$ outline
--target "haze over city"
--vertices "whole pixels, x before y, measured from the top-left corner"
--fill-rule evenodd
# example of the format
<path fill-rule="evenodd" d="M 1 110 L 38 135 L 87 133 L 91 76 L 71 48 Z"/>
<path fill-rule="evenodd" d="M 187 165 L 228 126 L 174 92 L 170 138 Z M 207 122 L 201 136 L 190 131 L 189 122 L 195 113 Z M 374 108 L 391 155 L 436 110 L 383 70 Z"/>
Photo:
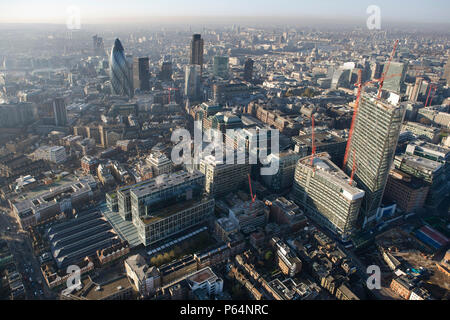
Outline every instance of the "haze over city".
<path fill-rule="evenodd" d="M 110 23 L 151 23 L 151 20 L 177 23 L 180 16 L 185 19 L 190 17 L 211 22 L 211 17 L 219 17 L 231 20 L 244 20 L 239 17 L 253 17 L 260 22 L 262 17 L 281 22 L 283 17 L 311 22 L 315 19 L 331 21 L 365 21 L 366 9 L 371 5 L 377 5 L 382 9 L 383 19 L 387 22 L 405 23 L 404 22 L 418 23 L 449 24 L 448 13 L 450 9 L 450 3 L 445 0 L 437 0 L 427 1 L 413 0 L 409 1 L 367 0 L 358 1 L 346 0 L 337 1 L 331 0 L 312 1 L 300 0 L 282 0 L 278 1 L 262 0 L 241 1 L 237 0 L 232 0 L 220 2 L 205 0 L 186 1 L 182 0 L 156 0 L 148 1 L 142 0 L 82 1 L 52 0 L 34 1 L 18 0 L 11 2 L 2 0 L 0 4 L 0 23 L 65 23 L 68 7 L 75 6 L 79 8 L 82 16 L 83 23 L 89 24 Z"/>

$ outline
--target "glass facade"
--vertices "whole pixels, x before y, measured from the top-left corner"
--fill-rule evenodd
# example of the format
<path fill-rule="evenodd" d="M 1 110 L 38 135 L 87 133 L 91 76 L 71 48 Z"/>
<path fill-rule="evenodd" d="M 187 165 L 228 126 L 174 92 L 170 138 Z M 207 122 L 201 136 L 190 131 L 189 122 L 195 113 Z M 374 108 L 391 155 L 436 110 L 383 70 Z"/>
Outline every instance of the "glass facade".
<path fill-rule="evenodd" d="M 110 75 L 112 91 L 113 94 L 117 95 L 133 97 L 133 85 L 131 73 L 132 68 L 129 64 L 126 58 L 124 53 L 124 49 L 119 39 L 116 39 L 113 47 L 111 51 L 110 62 Z"/>

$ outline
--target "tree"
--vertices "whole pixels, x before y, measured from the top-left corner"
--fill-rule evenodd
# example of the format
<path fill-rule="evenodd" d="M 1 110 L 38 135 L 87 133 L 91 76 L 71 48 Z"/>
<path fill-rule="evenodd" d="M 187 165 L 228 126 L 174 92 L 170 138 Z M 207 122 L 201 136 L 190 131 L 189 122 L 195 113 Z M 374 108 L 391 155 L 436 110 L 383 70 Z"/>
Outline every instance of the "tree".
<path fill-rule="evenodd" d="M 265 255 L 265 259 L 266 261 L 270 261 L 272 259 L 273 255 L 272 250 L 271 252 L 270 250 L 266 252 Z"/>

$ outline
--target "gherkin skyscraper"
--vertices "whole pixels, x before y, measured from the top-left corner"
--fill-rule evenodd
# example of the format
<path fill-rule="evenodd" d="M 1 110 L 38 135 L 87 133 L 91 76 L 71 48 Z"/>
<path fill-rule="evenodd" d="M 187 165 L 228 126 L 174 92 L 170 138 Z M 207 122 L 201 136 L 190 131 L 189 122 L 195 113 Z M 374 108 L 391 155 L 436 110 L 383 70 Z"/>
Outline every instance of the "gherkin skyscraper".
<path fill-rule="evenodd" d="M 124 53 L 124 49 L 119 39 L 116 39 L 111 51 L 110 62 L 110 76 L 112 89 L 112 93 L 117 95 L 133 97 L 133 86 L 131 70 L 132 70 L 126 58 Z"/>

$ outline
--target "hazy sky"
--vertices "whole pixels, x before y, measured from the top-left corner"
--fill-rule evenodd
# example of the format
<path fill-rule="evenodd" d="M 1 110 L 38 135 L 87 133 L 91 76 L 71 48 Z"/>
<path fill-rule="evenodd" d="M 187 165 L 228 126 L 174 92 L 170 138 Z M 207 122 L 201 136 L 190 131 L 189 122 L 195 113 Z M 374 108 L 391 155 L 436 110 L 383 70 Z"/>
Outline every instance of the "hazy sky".
<path fill-rule="evenodd" d="M 450 23 L 450 0 L 304 0 L 146 0 L 20 0 L 0 0 L 0 23 L 28 22 L 65 23 L 68 17 L 67 8 L 74 5 L 79 8 L 81 15 L 81 22 L 88 24 L 120 21 L 142 21 L 145 17 L 200 16 L 280 16 L 319 17 L 336 20 L 344 20 L 348 19 L 363 20 L 367 19 L 366 9 L 370 5 L 378 5 L 381 9 L 381 17 L 384 21 Z"/>

